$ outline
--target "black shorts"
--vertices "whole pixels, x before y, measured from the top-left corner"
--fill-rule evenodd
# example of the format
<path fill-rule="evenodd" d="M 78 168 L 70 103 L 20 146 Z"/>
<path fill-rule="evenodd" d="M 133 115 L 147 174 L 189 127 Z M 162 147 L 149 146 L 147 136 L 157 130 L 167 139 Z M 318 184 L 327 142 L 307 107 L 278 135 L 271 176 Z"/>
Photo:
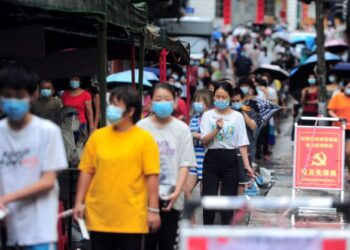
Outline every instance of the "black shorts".
<path fill-rule="evenodd" d="M 137 250 L 142 249 L 142 244 L 144 235 L 142 234 L 116 233 L 112 233 L 96 232 L 92 231 L 91 233 L 90 231 L 91 243 L 91 249 L 94 250 L 112 250 L 116 249 L 127 250 Z"/>

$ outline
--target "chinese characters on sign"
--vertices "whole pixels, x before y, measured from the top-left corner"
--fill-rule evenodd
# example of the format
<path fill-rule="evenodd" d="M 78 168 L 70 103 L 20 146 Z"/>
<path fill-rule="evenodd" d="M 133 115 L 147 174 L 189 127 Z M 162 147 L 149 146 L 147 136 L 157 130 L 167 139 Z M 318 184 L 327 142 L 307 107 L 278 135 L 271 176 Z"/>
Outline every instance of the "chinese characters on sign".
<path fill-rule="evenodd" d="M 306 127 L 297 127 L 296 130 L 295 155 L 294 168 L 294 188 L 327 189 L 342 190 L 343 170 L 343 130 L 339 127 L 332 127 L 328 128 L 324 127 L 318 127 L 314 128 Z"/>

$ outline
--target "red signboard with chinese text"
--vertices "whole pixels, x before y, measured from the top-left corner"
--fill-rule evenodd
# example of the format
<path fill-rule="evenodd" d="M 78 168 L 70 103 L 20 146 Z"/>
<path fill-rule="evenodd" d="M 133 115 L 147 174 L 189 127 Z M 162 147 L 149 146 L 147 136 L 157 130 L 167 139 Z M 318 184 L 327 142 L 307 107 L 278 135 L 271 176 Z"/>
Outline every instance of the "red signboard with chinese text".
<path fill-rule="evenodd" d="M 344 152 L 343 137 L 343 131 L 341 127 L 307 127 L 300 126 L 296 127 L 294 169 L 294 188 L 315 189 L 322 189 L 343 190 L 343 171 L 344 161 L 343 156 Z"/>

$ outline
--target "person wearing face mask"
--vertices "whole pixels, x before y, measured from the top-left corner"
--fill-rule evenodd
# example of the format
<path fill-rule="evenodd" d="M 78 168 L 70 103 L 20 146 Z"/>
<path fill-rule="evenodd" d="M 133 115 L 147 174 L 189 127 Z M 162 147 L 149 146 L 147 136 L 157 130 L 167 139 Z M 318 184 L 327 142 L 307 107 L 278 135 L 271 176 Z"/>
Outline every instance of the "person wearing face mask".
<path fill-rule="evenodd" d="M 190 170 L 189 177 L 188 177 L 184 188 L 186 199 L 191 199 L 193 190 L 198 182 L 201 182 L 202 178 L 203 170 L 203 162 L 205 151 L 205 149 L 201 142 L 200 125 L 201 119 L 204 112 L 208 110 L 212 105 L 212 99 L 211 94 L 208 90 L 204 89 L 199 89 L 201 90 L 196 91 L 194 95 L 194 100 L 193 105 L 194 114 L 190 121 L 190 129 L 192 133 L 194 145 L 195 152 L 197 161 L 197 167 L 191 167 Z"/>
<path fill-rule="evenodd" d="M 255 81 L 256 88 L 255 89 L 257 93 L 257 97 L 261 99 L 269 100 L 268 82 L 265 80 L 261 78 L 257 78 Z"/>
<path fill-rule="evenodd" d="M 152 110 L 154 114 L 140 121 L 137 125 L 150 132 L 157 141 L 160 153 L 160 162 L 161 166 L 160 181 L 160 204 L 161 210 L 160 214 L 161 218 L 161 228 L 155 233 L 146 235 L 145 246 L 146 250 L 162 249 L 167 250 L 173 249 L 177 244 L 176 240 L 180 216 L 180 212 L 184 207 L 184 197 L 183 190 L 189 171 L 189 167 L 195 167 L 197 164 L 193 144 L 193 140 L 190 129 L 186 124 L 172 116 L 176 100 L 176 95 L 173 88 L 168 84 L 159 84 L 155 86 L 152 96 Z"/>
<path fill-rule="evenodd" d="M 169 82 L 170 85 L 174 88 L 176 95 L 176 103 L 173 115 L 178 119 L 182 121 L 186 122 L 187 118 L 189 114 L 186 103 L 181 97 L 182 90 L 181 89 L 181 84 L 177 82 Z"/>
<path fill-rule="evenodd" d="M 301 102 L 303 111 L 301 116 L 305 116 L 314 117 L 318 116 L 318 99 L 319 89 L 317 85 L 317 81 L 315 75 L 309 75 L 308 80 L 308 82 L 309 86 L 303 89 L 300 102 Z M 313 121 L 300 121 L 299 124 L 303 125 L 307 125 L 311 126 L 315 124 L 315 122 Z"/>
<path fill-rule="evenodd" d="M 254 158 L 258 160 L 264 159 L 265 161 L 269 161 L 270 159 L 269 152 L 270 154 L 269 147 L 269 140 L 270 122 L 264 126 L 260 128 L 259 127 L 257 131 L 256 150 Z M 264 99 L 269 101 L 271 97 L 268 90 L 267 83 L 266 79 L 258 78 L 256 82 L 258 86 L 256 89 L 258 93 L 257 99 L 258 98 Z"/>
<path fill-rule="evenodd" d="M 251 77 L 246 77 L 244 78 L 240 78 L 239 83 L 239 87 L 243 94 L 244 95 L 243 100 L 244 103 L 251 99 L 253 99 L 260 98 L 256 86 L 255 88 L 254 82 Z M 257 163 L 255 163 L 255 158 L 257 146 L 257 139 L 261 130 L 262 129 L 258 127 L 254 129 L 253 138 L 255 139 L 250 140 L 250 144 L 249 148 L 250 152 L 250 157 L 252 164 L 253 167 L 257 167 Z M 263 96 L 265 96 L 262 91 L 260 91 Z M 253 113 L 255 111 L 252 111 L 251 116 Z M 254 117 L 252 116 L 254 120 L 255 119 L 255 115 Z M 249 134 L 248 132 L 248 136 L 249 138 Z"/>
<path fill-rule="evenodd" d="M 129 86 L 121 86 L 112 91 L 110 98 L 110 103 L 105 114 L 111 125 L 97 130 L 89 139 L 86 144 L 80 161 L 79 168 L 81 170 L 77 187 L 77 193 L 73 215 L 75 219 L 83 218 L 84 210 L 83 202 L 85 205 L 85 216 L 90 234 L 92 250 L 113 250 L 117 249 L 126 250 L 137 250 L 142 249 L 143 234 L 159 229 L 160 223 L 158 197 L 158 191 L 159 183 L 158 176 L 160 169 L 158 145 L 150 133 L 134 125 L 140 119 L 142 110 L 140 98 L 135 90 Z"/>
<path fill-rule="evenodd" d="M 247 134 L 250 143 L 248 147 L 248 152 L 249 162 L 252 163 L 253 161 L 253 156 L 255 153 L 256 137 L 254 132 L 257 127 L 255 120 L 257 119 L 257 115 L 255 111 L 249 107 L 245 105 L 244 99 L 244 95 L 241 86 L 241 88 L 237 88 L 233 89 L 232 106 L 233 110 L 240 112 L 243 115 L 246 126 Z M 249 178 L 245 170 L 241 155 L 238 153 L 239 163 L 239 180 L 238 195 L 243 195 L 247 185 L 249 182 Z"/>
<path fill-rule="evenodd" d="M 344 90 L 344 79 L 341 79 L 339 82 L 339 84 L 338 89 L 334 90 L 332 94 L 332 98 L 333 97 L 338 94 L 343 92 Z"/>
<path fill-rule="evenodd" d="M 45 250 L 56 249 L 57 235 L 57 217 L 59 201 L 58 195 L 59 191 L 56 179 L 57 172 L 65 169 L 68 165 L 60 128 L 52 122 L 29 113 L 30 103 L 34 100 L 37 89 L 38 79 L 37 75 L 30 70 L 15 64 L 11 64 L 0 70 L 0 107 L 8 117 L 0 121 L 0 210 L 8 214 L 5 225 L 7 230 L 7 246 L 11 249 L 40 249 Z M 1 247 L 8 249 L 5 245 Z"/>
<path fill-rule="evenodd" d="M 278 102 L 278 97 L 276 89 L 274 85 L 273 84 L 273 80 L 269 73 L 265 73 L 261 76 L 261 80 L 265 81 L 267 84 L 267 94 L 266 99 L 272 102 L 273 103 L 277 104 Z"/>
<path fill-rule="evenodd" d="M 201 122 L 200 126 L 202 142 L 205 146 L 207 150 L 204 160 L 203 167 L 203 178 L 202 183 L 203 187 L 202 196 L 217 196 L 219 191 L 219 185 L 221 182 L 221 195 L 226 196 L 234 196 L 238 194 L 239 172 L 239 165 L 237 155 L 237 150 L 242 156 L 243 164 L 249 176 L 254 177 L 254 172 L 249 163 L 248 152 L 249 139 L 248 138 L 243 115 L 239 112 L 235 111 L 231 109 L 231 100 L 233 96 L 233 90 L 231 85 L 226 82 L 219 82 L 216 86 L 214 93 L 214 108 L 204 113 Z M 215 211 L 203 210 L 203 221 L 205 225 L 213 225 L 215 216 Z M 223 211 L 221 214 L 221 224 L 226 225 L 230 224 L 233 215 L 233 211 Z"/>
<path fill-rule="evenodd" d="M 253 81 L 248 77 L 241 77 L 238 82 L 238 86 L 242 92 L 244 96 L 244 101 L 251 99 L 254 99 L 257 95 L 258 97 L 258 93 Z"/>
<path fill-rule="evenodd" d="M 236 76 L 238 77 L 247 76 L 250 74 L 253 64 L 251 60 L 246 54 L 247 54 L 246 51 L 242 50 L 234 63 L 234 71 Z"/>
<path fill-rule="evenodd" d="M 75 136 L 75 142 L 77 139 L 81 133 L 85 134 L 89 128 L 89 134 L 91 135 L 96 128 L 93 117 L 92 101 L 90 93 L 81 88 L 81 82 L 79 77 L 72 77 L 69 82 L 70 86 L 70 90 L 64 92 L 61 98 L 63 105 L 69 107 L 74 108 L 79 114 L 80 127 L 78 131 L 74 132 Z"/>
<path fill-rule="evenodd" d="M 39 90 L 39 98 L 32 104 L 31 109 L 31 113 L 45 119 L 51 120 L 53 122 L 57 124 L 59 123 L 59 114 L 62 107 L 62 104 L 60 100 L 53 97 L 54 89 L 52 82 L 48 80 L 45 80 L 40 83 Z"/>
<path fill-rule="evenodd" d="M 94 123 L 94 127 L 97 128 L 99 127 L 100 119 L 100 114 L 101 110 L 100 103 L 100 90 L 99 83 L 96 75 L 90 79 L 90 83 L 91 83 L 90 87 L 86 89 L 90 94 L 92 98 L 92 104 Z"/>
<path fill-rule="evenodd" d="M 328 112 L 331 117 L 339 118 L 343 118 L 347 120 L 346 131 L 346 136 L 345 149 L 346 157 L 345 161 L 348 169 L 346 176 L 347 181 L 350 181 L 350 107 L 350 79 L 348 79 L 344 81 L 345 85 L 344 86 L 344 92 L 340 93 L 336 95 L 331 98 L 328 104 Z M 340 126 L 342 125 L 338 122 L 334 123 L 335 126 Z"/>
<path fill-rule="evenodd" d="M 329 101 L 337 89 L 340 92 L 339 90 L 341 89 L 337 81 L 337 77 L 333 74 L 330 74 L 328 77 L 328 83 L 326 87 L 327 94 L 327 98 Z"/>

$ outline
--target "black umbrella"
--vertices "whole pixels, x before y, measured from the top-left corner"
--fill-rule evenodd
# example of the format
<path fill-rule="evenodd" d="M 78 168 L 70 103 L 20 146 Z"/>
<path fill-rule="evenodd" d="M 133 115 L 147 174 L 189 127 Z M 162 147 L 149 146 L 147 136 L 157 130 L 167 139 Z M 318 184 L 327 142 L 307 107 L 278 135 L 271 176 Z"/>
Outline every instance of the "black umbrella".
<path fill-rule="evenodd" d="M 257 74 L 269 73 L 273 79 L 277 79 L 281 81 L 287 80 L 289 76 L 288 72 L 281 68 L 280 66 L 276 65 L 269 64 L 266 64 L 262 65 L 253 72 Z"/>
<path fill-rule="evenodd" d="M 316 65 L 318 60 L 317 55 L 312 55 L 302 64 L 298 67 L 292 70 L 289 77 L 290 81 L 289 85 L 290 87 L 290 91 L 308 86 L 307 81 L 307 79 L 310 74 L 314 74 L 314 69 Z M 329 52 L 325 52 L 325 58 L 327 69 L 329 69 L 331 64 L 335 64 L 340 62 L 342 58 Z"/>
<path fill-rule="evenodd" d="M 301 95 L 303 88 L 297 88 L 299 89 L 295 89 L 291 91 L 289 91 L 290 94 L 295 100 L 300 101 L 301 97 Z"/>
<path fill-rule="evenodd" d="M 292 92 L 297 89 L 301 89 L 305 87 L 307 87 L 307 81 L 308 77 L 310 74 L 314 74 L 314 72 L 313 68 L 309 67 L 297 67 L 291 71 L 289 79 L 289 88 L 290 92 Z"/>

